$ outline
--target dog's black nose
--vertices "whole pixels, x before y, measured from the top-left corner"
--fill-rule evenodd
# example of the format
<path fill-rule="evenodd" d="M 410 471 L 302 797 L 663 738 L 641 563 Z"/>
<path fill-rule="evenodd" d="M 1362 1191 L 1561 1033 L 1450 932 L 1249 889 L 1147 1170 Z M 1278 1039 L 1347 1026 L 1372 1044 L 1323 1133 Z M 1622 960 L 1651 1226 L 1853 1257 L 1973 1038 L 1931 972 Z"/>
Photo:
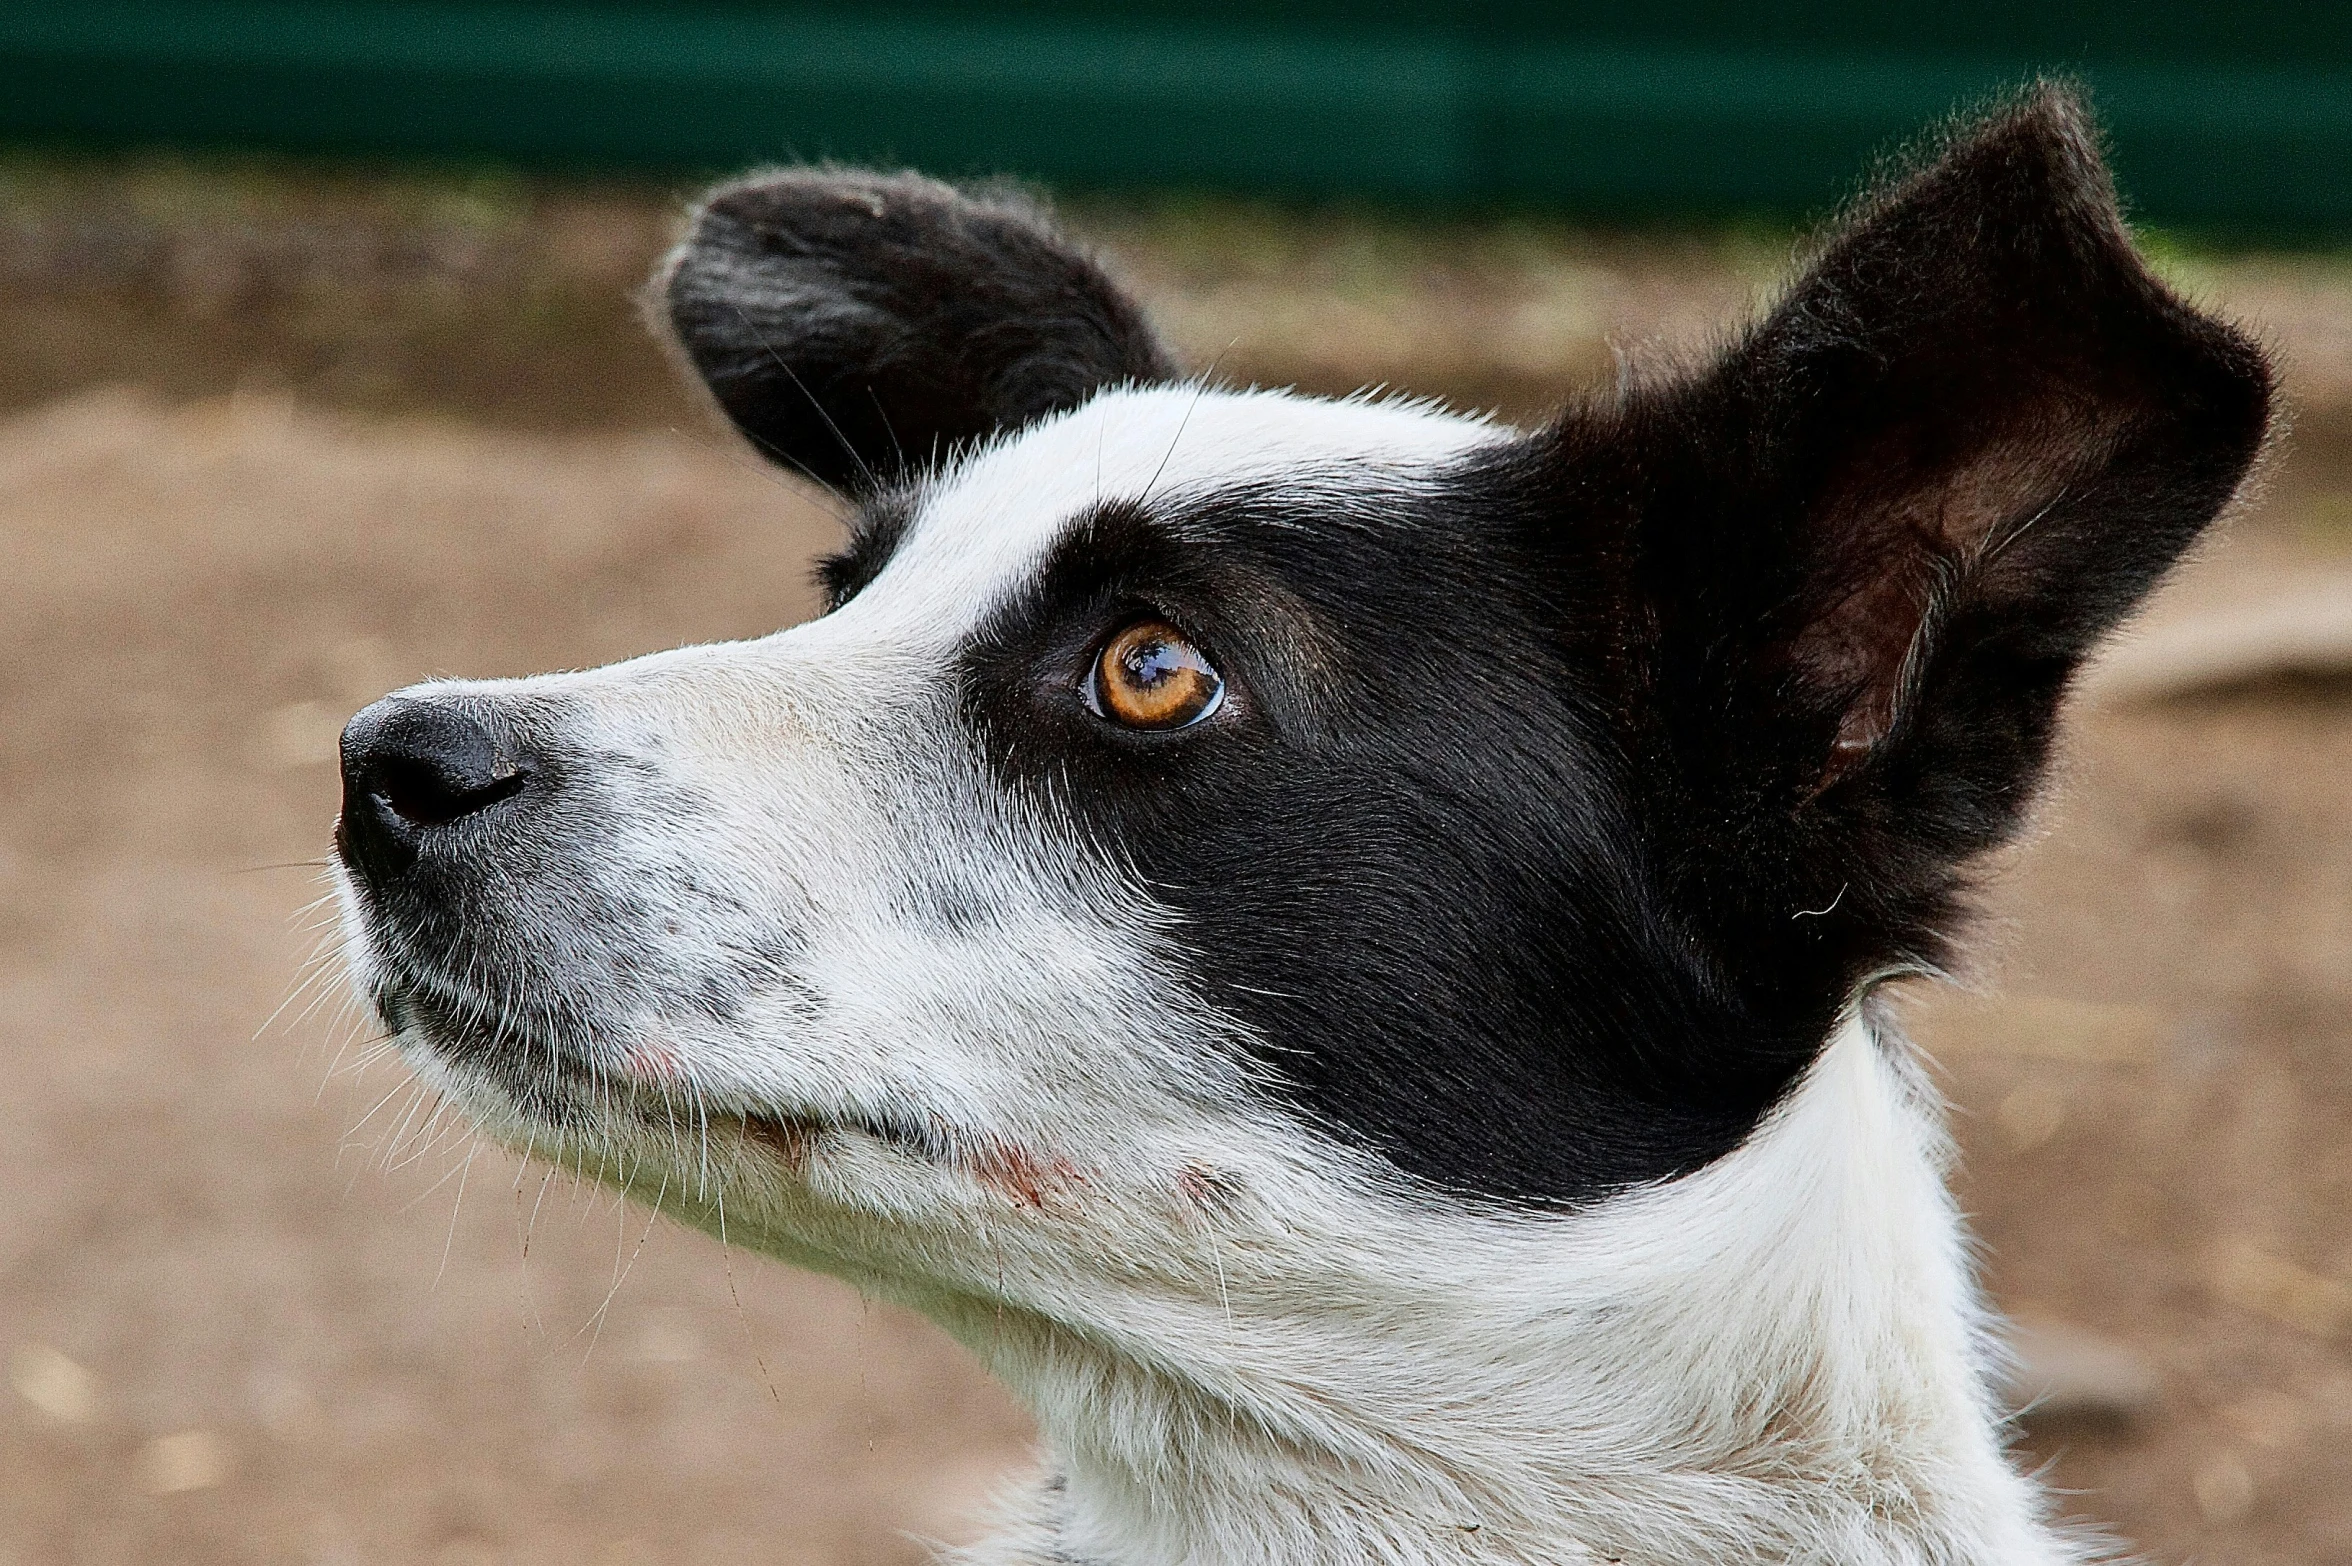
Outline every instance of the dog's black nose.
<path fill-rule="evenodd" d="M 528 789 L 534 774 L 526 759 L 503 749 L 489 727 L 456 705 L 442 701 L 389 698 L 369 706 L 352 719 L 341 736 L 341 756 L 344 796 L 337 838 L 346 860 L 364 872 L 381 874 L 406 867 L 430 832 L 482 812 Z"/>

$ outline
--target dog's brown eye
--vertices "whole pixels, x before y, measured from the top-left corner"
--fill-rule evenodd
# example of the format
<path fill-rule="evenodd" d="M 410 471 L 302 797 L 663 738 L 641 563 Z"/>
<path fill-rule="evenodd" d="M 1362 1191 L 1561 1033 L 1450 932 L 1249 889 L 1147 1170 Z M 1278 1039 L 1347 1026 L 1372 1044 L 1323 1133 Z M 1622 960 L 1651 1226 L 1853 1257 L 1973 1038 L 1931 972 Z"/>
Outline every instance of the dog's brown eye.
<path fill-rule="evenodd" d="M 1091 711 L 1129 728 L 1161 730 L 1183 727 L 1212 715 L 1222 703 L 1225 687 L 1217 672 L 1181 632 L 1165 621 L 1145 620 L 1125 628 L 1102 647 L 1082 691 Z"/>

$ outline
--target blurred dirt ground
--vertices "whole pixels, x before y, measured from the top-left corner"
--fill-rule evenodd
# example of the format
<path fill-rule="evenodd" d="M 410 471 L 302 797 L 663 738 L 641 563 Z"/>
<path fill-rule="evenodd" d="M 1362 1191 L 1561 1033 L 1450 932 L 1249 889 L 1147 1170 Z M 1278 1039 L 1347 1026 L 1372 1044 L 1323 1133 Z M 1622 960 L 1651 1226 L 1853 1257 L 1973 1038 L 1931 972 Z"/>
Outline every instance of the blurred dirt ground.
<path fill-rule="evenodd" d="M 430 1117 L 319 987 L 305 989 L 340 720 L 381 691 L 429 673 L 513 674 L 776 627 L 811 610 L 806 567 L 832 520 L 702 422 L 634 325 L 627 296 L 665 238 L 669 195 L 465 174 L 0 160 L 0 839 L 0 1355 L 0 1562 L 777 1562 L 907 1566 L 920 1536 L 952 1538 L 1024 1452 L 1023 1420 L 957 1351 L 917 1321 L 552 1182 Z M 1975 997 L 1935 997 L 1918 1010 L 1956 1106 L 1964 1185 L 1999 1301 L 2027 1322 L 2103 1333 L 2154 1373 L 2154 1400 L 2130 1423 L 2043 1422 L 2030 1439 L 2070 1502 L 2165 1562 L 2352 1562 L 2352 686 L 2316 676 L 2084 707 L 2041 833 L 1996 868 Z M 1177 204 L 1083 208 L 1198 364 L 1331 391 L 1379 380 L 1523 413 L 1608 371 L 1614 355 L 1700 345 L 1786 264 L 1786 235 L 1599 235 L 1525 221 L 1418 227 L 1369 214 Z M 2302 429 L 2256 505 L 2160 606 L 2147 633 L 2352 584 L 2352 272 L 2330 257 L 2221 256 L 2165 246 L 2166 265 L 2288 348 Z"/>

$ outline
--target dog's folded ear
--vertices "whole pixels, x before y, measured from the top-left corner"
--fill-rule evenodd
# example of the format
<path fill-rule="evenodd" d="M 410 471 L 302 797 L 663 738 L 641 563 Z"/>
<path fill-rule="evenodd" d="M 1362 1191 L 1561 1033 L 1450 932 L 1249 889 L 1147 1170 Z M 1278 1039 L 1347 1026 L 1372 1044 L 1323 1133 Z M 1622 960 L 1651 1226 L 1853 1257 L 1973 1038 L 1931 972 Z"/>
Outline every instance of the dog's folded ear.
<path fill-rule="evenodd" d="M 966 443 L 1076 405 L 1107 385 L 1169 379 L 1174 364 L 1131 299 L 1035 205 L 1011 193 L 970 194 L 916 175 L 790 169 L 722 187 L 707 196 L 656 280 L 653 306 L 733 423 L 774 460 L 836 489 L 870 488 Z"/>
<path fill-rule="evenodd" d="M 1859 872 L 1837 863 L 1846 845 L 1948 869 L 2011 831 L 2043 762 L 2057 703 L 2078 664 L 2230 501 L 2266 438 L 2271 380 L 2265 357 L 2246 337 L 2175 298 L 2134 251 L 2084 115 L 2068 94 L 2045 86 L 1948 139 L 1932 162 L 1863 203 L 1773 310 L 1700 374 L 1629 389 L 1615 406 L 1568 415 L 1551 433 L 1555 452 L 1595 507 L 1632 506 L 1608 548 L 1624 590 L 1617 654 L 1633 661 L 1651 758 L 1691 790 L 1680 806 L 1746 835 L 1741 856 L 1763 883 L 1826 902 Z M 1809 877 L 1754 862 L 1766 838 L 1813 865 Z"/>

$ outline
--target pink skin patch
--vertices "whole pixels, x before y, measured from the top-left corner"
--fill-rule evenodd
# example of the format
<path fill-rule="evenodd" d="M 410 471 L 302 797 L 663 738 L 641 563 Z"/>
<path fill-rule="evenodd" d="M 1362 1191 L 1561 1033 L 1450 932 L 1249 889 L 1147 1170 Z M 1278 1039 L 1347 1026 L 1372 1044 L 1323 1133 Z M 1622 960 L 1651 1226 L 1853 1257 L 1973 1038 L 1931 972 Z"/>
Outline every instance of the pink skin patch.
<path fill-rule="evenodd" d="M 648 1084 L 662 1084 L 676 1081 L 681 1074 L 681 1066 L 675 1050 L 665 1039 L 647 1035 L 627 1046 L 622 1053 L 621 1064 L 627 1074 Z"/>

